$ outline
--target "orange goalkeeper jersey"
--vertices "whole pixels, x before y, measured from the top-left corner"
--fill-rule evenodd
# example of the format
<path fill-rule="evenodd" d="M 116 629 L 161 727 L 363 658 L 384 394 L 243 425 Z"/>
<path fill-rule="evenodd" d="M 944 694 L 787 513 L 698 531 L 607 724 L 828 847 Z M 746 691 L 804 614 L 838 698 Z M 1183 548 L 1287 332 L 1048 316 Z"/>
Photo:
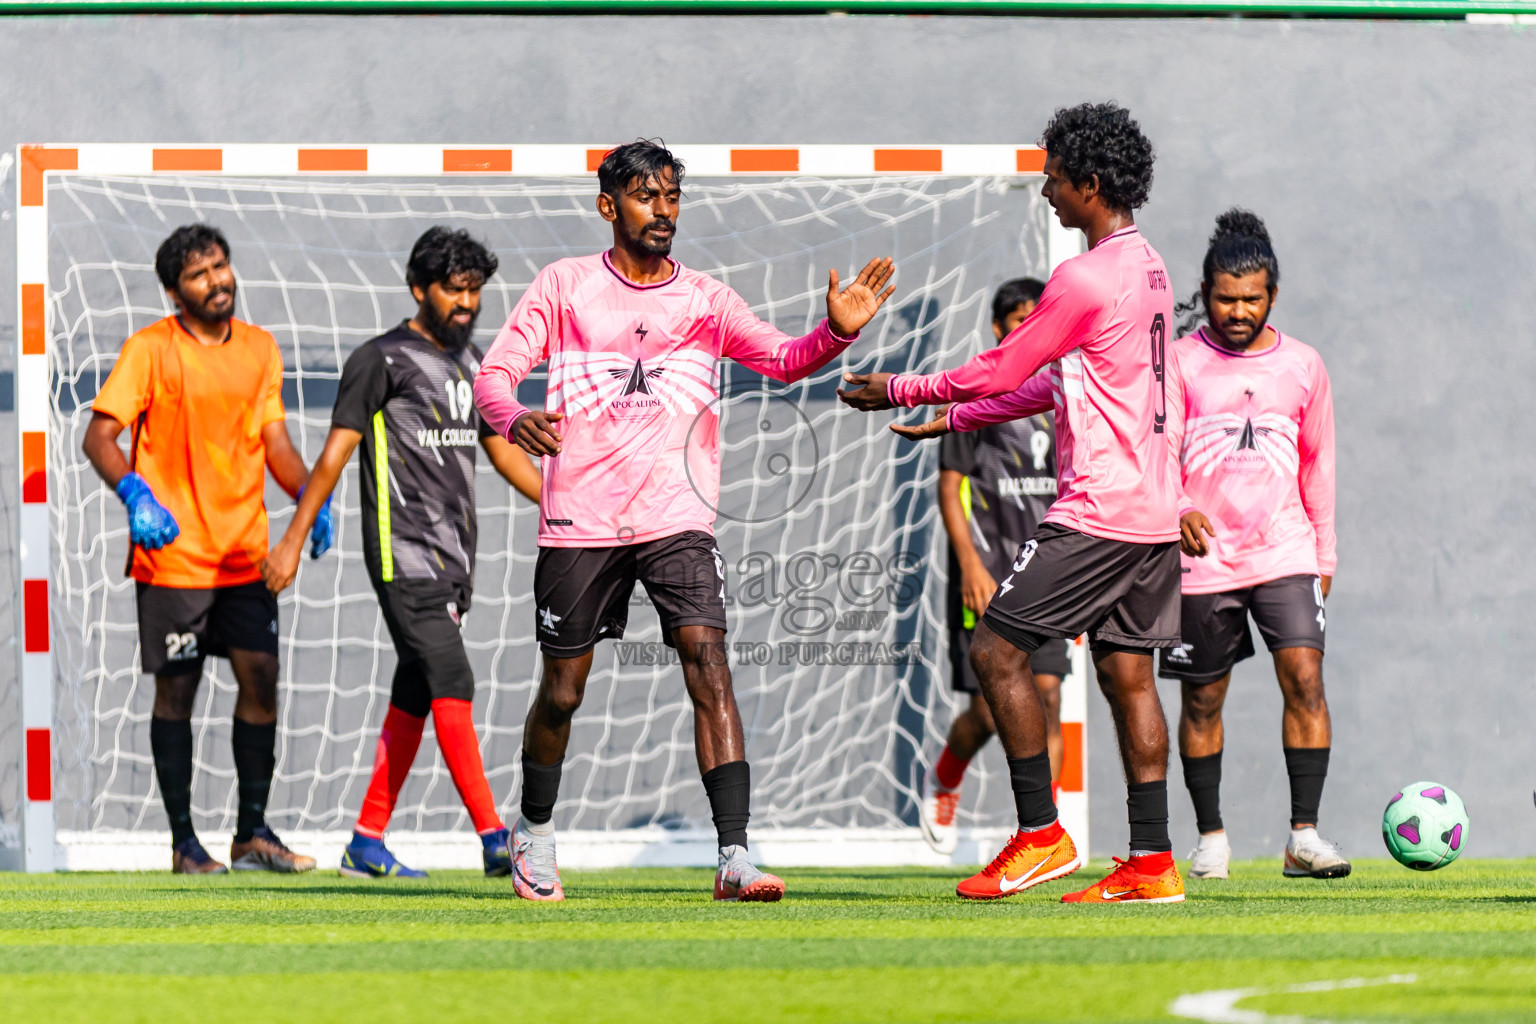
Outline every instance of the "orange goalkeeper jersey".
<path fill-rule="evenodd" d="M 176 588 L 209 588 L 239 585 L 261 579 L 259 564 L 268 550 L 268 524 L 264 506 L 265 452 L 261 431 L 266 424 L 283 420 L 281 355 L 272 336 L 258 327 L 232 320 L 230 339 L 220 346 L 203 346 L 172 315 L 130 336 L 91 408 L 139 431 L 135 467 L 180 526 L 180 536 L 157 552 L 135 548 L 131 575 L 141 582 Z"/>

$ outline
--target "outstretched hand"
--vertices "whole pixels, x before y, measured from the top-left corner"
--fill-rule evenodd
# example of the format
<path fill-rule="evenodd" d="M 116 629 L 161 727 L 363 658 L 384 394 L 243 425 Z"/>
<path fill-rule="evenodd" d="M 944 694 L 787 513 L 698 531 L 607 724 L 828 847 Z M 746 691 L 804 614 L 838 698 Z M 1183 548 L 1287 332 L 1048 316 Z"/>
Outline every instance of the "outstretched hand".
<path fill-rule="evenodd" d="M 936 418 L 925 423 L 914 425 L 895 423 L 889 424 L 889 429 L 905 439 L 912 441 L 921 441 L 942 436 L 950 433 L 947 416 L 950 406 L 946 405 L 940 409 Z"/>
<path fill-rule="evenodd" d="M 841 401 L 853 408 L 862 411 L 876 411 L 894 408 L 894 403 L 889 400 L 887 389 L 888 382 L 895 374 L 887 373 L 855 374 L 844 372 L 843 380 L 851 386 L 847 390 L 839 387 L 836 392 Z"/>
<path fill-rule="evenodd" d="M 894 273 L 894 264 L 891 258 L 877 258 L 869 262 L 846 289 L 839 290 L 839 276 L 835 268 L 829 271 L 829 286 L 826 300 L 828 320 L 834 333 L 845 338 L 858 333 L 873 317 L 886 300 L 894 294 L 894 286 L 887 286 Z"/>

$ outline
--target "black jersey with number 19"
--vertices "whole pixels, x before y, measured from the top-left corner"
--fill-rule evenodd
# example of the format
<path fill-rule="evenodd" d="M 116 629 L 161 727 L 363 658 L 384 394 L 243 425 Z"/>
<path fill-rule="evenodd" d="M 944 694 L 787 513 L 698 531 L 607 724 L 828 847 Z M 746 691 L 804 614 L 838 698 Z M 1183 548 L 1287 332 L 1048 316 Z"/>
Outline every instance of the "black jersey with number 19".
<path fill-rule="evenodd" d="M 344 365 L 332 419 L 333 425 L 363 434 L 360 452 L 365 563 L 374 582 L 420 579 L 469 584 L 472 578 L 477 534 L 474 485 L 477 444 L 493 431 L 483 423 L 473 404 L 472 383 L 482 355 L 472 344 L 456 352 L 445 351 L 404 323 L 357 348 Z"/>

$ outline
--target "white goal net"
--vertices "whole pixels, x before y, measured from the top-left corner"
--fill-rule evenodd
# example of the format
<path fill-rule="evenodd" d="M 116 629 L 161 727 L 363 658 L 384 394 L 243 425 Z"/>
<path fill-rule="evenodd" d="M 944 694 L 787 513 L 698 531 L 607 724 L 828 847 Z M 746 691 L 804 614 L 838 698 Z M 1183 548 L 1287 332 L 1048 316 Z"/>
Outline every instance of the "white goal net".
<path fill-rule="evenodd" d="M 723 373 L 721 510 L 716 532 L 728 567 L 728 640 L 754 780 L 753 829 L 899 829 L 915 824 L 915 787 L 960 705 L 949 687 L 944 620 L 945 544 L 935 501 L 938 446 L 903 443 L 886 429 L 891 417 L 844 410 L 833 395 L 842 370 L 930 370 L 957 363 L 991 342 L 990 293 L 1006 277 L 1048 275 L 1047 213 L 1036 178 L 917 175 L 688 179 L 675 257 L 733 286 L 759 315 L 796 334 L 823 317 L 827 269 L 847 277 L 872 256 L 895 257 L 898 294 L 843 359 L 798 385 L 783 387 L 728 363 Z M 289 429 L 308 463 L 320 452 L 342 363 L 353 348 L 414 312 L 402 271 L 413 240 L 434 223 L 467 228 L 500 256 L 501 270 L 486 288 L 478 338 L 484 347 L 539 268 L 555 259 L 606 248 L 609 228 L 593 211 L 594 179 L 156 176 L 75 174 L 49 178 L 47 196 L 51 402 L 48 500 L 53 543 L 54 809 L 62 840 L 166 829 L 148 750 L 153 681 L 140 674 L 133 583 L 124 577 L 126 516 L 79 451 L 91 403 L 127 335 L 171 311 L 153 272 L 153 251 L 174 226 L 206 220 L 228 235 L 239 284 L 237 316 L 272 331 L 283 352 Z M 363 566 L 356 468 L 338 485 L 339 541 L 281 600 L 280 749 L 268 816 L 280 834 L 347 830 L 358 814 L 388 696 L 394 656 Z M 657 620 L 637 587 L 626 641 L 601 645 L 571 739 L 556 822 L 560 829 L 607 833 L 707 828 L 710 817 L 694 761 L 691 711 L 679 670 L 662 651 Z M 493 791 L 509 821 L 516 816 L 522 726 L 538 671 L 531 593 L 537 513 L 479 461 L 480 537 L 474 599 L 464 630 L 477 680 L 474 714 Z M 228 730 L 235 692 L 227 664 L 210 659 L 196 709 L 194 821 L 206 833 L 232 829 L 237 805 Z M 469 832 L 457 794 L 430 737 L 402 794 L 391 834 Z M 960 824 L 1005 827 L 1013 813 L 1001 756 L 992 751 L 973 767 Z M 292 501 L 268 486 L 274 537 L 286 526 Z M 521 392 L 528 405 L 542 400 L 542 366 Z"/>

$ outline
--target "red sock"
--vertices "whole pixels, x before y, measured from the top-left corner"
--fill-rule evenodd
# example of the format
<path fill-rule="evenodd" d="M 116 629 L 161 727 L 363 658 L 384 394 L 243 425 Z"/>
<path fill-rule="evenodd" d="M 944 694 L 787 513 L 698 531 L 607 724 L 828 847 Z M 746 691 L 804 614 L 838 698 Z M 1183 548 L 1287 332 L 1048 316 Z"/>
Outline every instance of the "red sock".
<path fill-rule="evenodd" d="M 355 831 L 374 838 L 382 838 L 402 787 L 414 760 L 422 737 L 425 719 L 410 715 L 391 704 L 388 709 L 378 740 L 373 771 Z"/>
<path fill-rule="evenodd" d="M 947 744 L 934 767 L 935 778 L 943 788 L 952 790 L 960 787 L 969 763 L 969 759 L 962 760 L 953 753 Z"/>
<path fill-rule="evenodd" d="M 484 771 L 472 718 L 472 703 L 465 700 L 444 698 L 432 701 L 432 710 L 438 742 L 455 785 L 470 815 L 476 832 L 483 835 L 504 827 L 496 809 Z"/>
<path fill-rule="evenodd" d="M 1159 852 L 1130 857 L 1129 863 L 1139 873 L 1150 875 L 1160 875 L 1174 867 L 1174 861 L 1171 852 Z"/>

